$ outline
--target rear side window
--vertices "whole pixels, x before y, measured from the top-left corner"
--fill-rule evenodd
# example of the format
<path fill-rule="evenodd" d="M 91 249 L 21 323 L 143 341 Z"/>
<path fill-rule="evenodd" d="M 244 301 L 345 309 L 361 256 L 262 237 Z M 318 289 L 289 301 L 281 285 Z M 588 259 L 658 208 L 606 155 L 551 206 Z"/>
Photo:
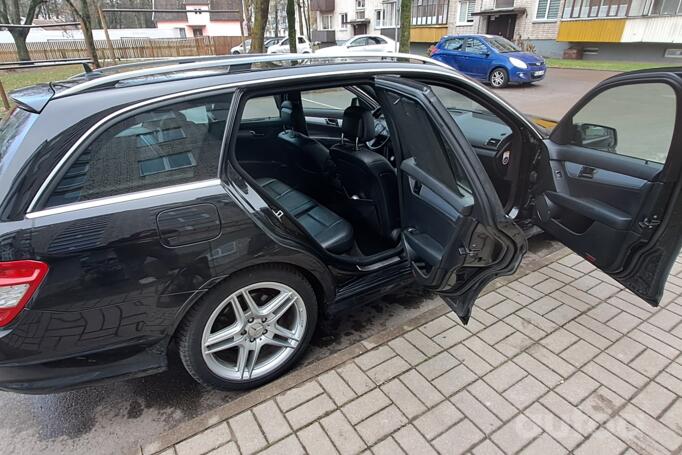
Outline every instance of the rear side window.
<path fill-rule="evenodd" d="M 461 51 L 462 50 L 463 40 L 459 38 L 454 38 L 448 40 L 444 42 L 442 47 L 447 50 L 457 51 Z"/>
<path fill-rule="evenodd" d="M 221 95 L 183 102 L 154 109 L 123 120 L 102 133 L 83 151 L 63 175 L 46 202 L 46 207 L 55 206 L 214 178 L 217 177 L 222 140 L 224 134 L 231 95 Z"/>

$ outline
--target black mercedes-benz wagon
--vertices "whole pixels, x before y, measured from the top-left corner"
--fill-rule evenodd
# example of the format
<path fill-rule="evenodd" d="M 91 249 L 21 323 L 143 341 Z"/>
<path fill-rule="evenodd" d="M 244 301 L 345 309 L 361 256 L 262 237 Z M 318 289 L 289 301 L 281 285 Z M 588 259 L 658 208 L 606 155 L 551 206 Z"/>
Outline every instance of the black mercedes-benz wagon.
<path fill-rule="evenodd" d="M 682 68 L 622 74 L 602 83 L 580 100 L 548 136 L 491 91 L 437 62 L 413 55 L 365 55 L 350 56 L 280 55 L 166 60 L 87 71 L 69 80 L 30 87 L 11 94 L 17 106 L 3 121 L 0 133 L 0 388 L 25 393 L 43 393 L 158 372 L 167 366 L 170 345 L 175 344 L 187 371 L 200 383 L 224 389 L 255 387 L 283 374 L 302 355 L 317 322 L 338 310 L 370 301 L 401 286 L 419 286 L 438 293 L 466 324 L 478 292 L 494 278 L 514 272 L 526 250 L 526 231 L 542 228 L 652 305 L 657 305 L 682 240 L 682 127 Z"/>

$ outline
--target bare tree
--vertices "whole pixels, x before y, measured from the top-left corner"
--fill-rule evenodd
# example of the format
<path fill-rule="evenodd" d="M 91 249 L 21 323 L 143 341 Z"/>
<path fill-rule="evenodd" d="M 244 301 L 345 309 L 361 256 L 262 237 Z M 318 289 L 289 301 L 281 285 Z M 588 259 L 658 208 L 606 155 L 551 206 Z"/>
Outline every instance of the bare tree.
<path fill-rule="evenodd" d="M 254 11 L 254 20 L 252 30 L 250 53 L 264 53 L 264 38 L 269 12 L 269 0 L 252 0 Z"/>
<path fill-rule="evenodd" d="M 24 14 L 24 19 L 22 23 L 22 10 L 18 0 L 10 0 L 9 5 L 6 0 L 0 0 L 0 18 L 5 24 L 27 25 L 31 25 L 39 8 L 46 0 L 30 0 L 28 7 Z M 26 42 L 27 36 L 30 30 L 29 28 L 7 28 L 12 36 L 16 46 L 18 59 L 21 61 L 29 61 L 30 57 Z"/>
<path fill-rule="evenodd" d="M 297 44 L 296 21 L 296 0 L 287 0 L 286 11 L 287 17 L 288 37 L 290 52 L 295 53 L 297 52 Z"/>
<path fill-rule="evenodd" d="M 399 51 L 403 53 L 410 53 L 411 26 L 412 6 L 412 0 L 401 0 L 400 5 L 401 12 L 400 13 L 400 28 L 399 47 Z"/>
<path fill-rule="evenodd" d="M 88 0 L 79 0 L 80 8 L 76 7 L 72 0 L 65 0 L 76 16 L 81 24 L 81 28 L 83 33 L 87 51 L 92 61 L 95 68 L 99 68 L 100 64 L 97 53 L 92 31 L 92 19 L 88 2 Z"/>

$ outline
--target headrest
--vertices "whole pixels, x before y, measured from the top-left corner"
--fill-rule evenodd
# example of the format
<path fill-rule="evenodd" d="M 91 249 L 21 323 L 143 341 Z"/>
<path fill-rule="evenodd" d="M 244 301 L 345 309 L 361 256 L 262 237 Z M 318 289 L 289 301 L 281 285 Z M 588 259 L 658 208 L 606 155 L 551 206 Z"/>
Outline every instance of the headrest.
<path fill-rule="evenodd" d="M 370 109 L 360 106 L 351 106 L 345 109 L 343 116 L 342 130 L 345 138 L 353 141 L 362 142 L 366 142 L 372 139 L 376 136 L 375 131 L 375 120 Z"/>
<path fill-rule="evenodd" d="M 286 129 L 292 129 L 299 132 L 305 132 L 305 118 L 301 109 L 295 109 L 293 103 L 288 100 L 281 102 L 280 113 L 280 118 Z"/>

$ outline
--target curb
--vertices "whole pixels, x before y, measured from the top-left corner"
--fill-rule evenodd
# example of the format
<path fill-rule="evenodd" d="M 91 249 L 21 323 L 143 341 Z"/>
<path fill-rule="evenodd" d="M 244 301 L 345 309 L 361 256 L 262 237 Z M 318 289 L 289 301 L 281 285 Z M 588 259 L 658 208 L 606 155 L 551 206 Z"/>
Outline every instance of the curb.
<path fill-rule="evenodd" d="M 413 318 L 402 325 L 390 328 L 304 367 L 290 372 L 275 381 L 253 390 L 226 404 L 218 407 L 188 421 L 180 424 L 156 437 L 151 441 L 142 444 L 127 452 L 131 455 L 150 455 L 164 450 L 204 430 L 255 406 L 281 393 L 313 378 L 372 349 L 377 346 L 385 343 L 450 312 L 450 308 L 444 303 Z M 566 247 L 540 258 L 536 257 L 522 264 L 514 275 L 499 278 L 484 288 L 480 295 L 484 295 L 564 257 L 572 252 Z"/>

